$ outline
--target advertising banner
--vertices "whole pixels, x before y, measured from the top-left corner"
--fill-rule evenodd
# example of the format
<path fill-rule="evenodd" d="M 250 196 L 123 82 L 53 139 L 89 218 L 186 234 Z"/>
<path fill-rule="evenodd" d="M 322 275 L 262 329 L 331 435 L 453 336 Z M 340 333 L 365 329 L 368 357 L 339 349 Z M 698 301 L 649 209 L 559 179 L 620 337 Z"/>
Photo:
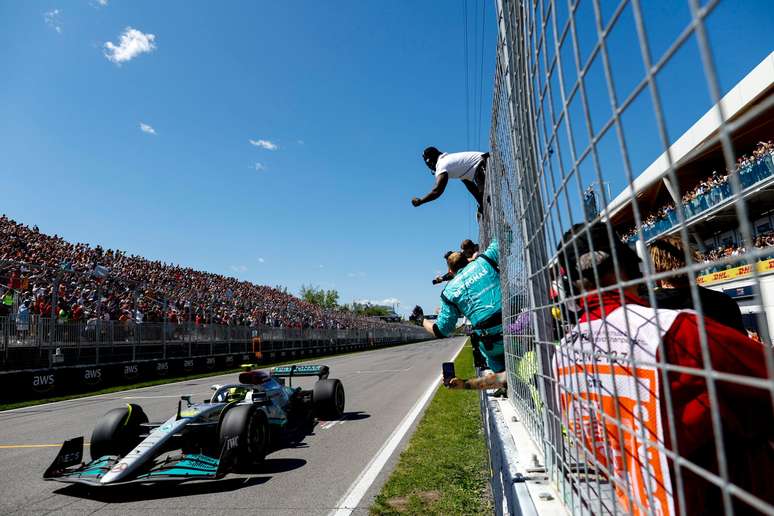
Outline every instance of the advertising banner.
<path fill-rule="evenodd" d="M 712 273 L 697 277 L 697 285 L 706 286 L 711 284 L 744 278 L 752 275 L 752 265 L 748 264 L 743 266 Z M 763 261 L 755 263 L 758 273 L 763 274 L 774 272 L 774 259 Z"/>

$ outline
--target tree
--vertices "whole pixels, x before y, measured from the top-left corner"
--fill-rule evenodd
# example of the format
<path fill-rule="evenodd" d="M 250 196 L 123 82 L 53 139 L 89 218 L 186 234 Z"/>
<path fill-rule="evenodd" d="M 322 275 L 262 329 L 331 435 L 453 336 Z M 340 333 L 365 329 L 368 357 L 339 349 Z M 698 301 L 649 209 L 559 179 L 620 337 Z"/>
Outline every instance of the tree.
<path fill-rule="evenodd" d="M 330 289 L 325 292 L 324 300 L 324 304 L 325 308 L 334 309 L 338 307 L 339 294 L 336 290 Z"/>
<path fill-rule="evenodd" d="M 353 302 L 352 305 L 346 305 L 342 308 L 346 310 L 362 316 L 387 316 L 392 315 L 393 311 L 389 307 L 373 305 L 369 303 L 363 303 Z"/>
<path fill-rule="evenodd" d="M 334 309 L 338 308 L 339 293 L 334 289 L 327 290 L 327 291 L 313 285 L 302 285 L 300 291 L 300 297 L 305 301 L 320 307 L 328 309 Z"/>

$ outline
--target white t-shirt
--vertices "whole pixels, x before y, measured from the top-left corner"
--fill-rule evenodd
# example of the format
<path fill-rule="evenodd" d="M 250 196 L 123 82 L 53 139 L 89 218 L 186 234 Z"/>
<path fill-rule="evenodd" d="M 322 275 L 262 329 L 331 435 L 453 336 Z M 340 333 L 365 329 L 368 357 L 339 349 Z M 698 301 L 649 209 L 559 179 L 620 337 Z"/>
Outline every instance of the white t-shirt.
<path fill-rule="evenodd" d="M 442 173 L 447 173 L 450 179 L 460 179 L 473 180 L 476 168 L 483 158 L 481 152 L 459 152 L 457 153 L 443 153 L 438 159 L 435 173 L 436 177 Z"/>

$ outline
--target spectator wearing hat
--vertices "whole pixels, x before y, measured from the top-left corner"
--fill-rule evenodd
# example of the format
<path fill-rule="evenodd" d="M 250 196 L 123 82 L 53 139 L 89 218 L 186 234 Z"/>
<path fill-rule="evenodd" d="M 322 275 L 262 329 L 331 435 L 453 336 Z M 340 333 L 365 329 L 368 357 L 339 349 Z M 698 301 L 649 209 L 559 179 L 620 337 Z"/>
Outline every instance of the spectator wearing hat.
<path fill-rule="evenodd" d="M 460 248 L 462 252 L 468 260 L 473 260 L 478 256 L 479 250 L 479 245 L 470 240 L 471 239 L 466 239 L 461 242 Z"/>
<path fill-rule="evenodd" d="M 443 194 L 450 179 L 460 179 L 477 201 L 480 213 L 482 208 L 485 179 L 485 171 L 489 154 L 480 152 L 467 152 L 445 153 L 434 147 L 427 147 L 423 153 L 423 159 L 425 163 L 435 177 L 435 183 L 431 191 L 422 198 L 412 198 L 412 205 L 416 207 L 435 200 Z"/>
<path fill-rule="evenodd" d="M 768 378 L 763 346 L 737 331 L 706 317 L 701 331 L 699 317 L 695 312 L 652 308 L 638 295 L 639 257 L 614 234 L 610 240 L 605 224 L 577 224 L 564 234 L 558 249 L 558 260 L 578 294 L 575 299 L 582 307 L 578 321 L 560 342 L 553 356 L 555 386 L 565 426 L 599 463 L 608 466 L 618 500 L 626 512 L 660 512 L 666 514 L 714 514 L 723 506 L 721 489 L 688 467 L 680 467 L 682 498 L 676 496 L 679 484 L 674 461 L 660 448 L 640 440 L 638 430 L 699 468 L 719 476 L 712 413 L 721 413 L 723 452 L 730 482 L 770 504 L 774 501 L 770 483 L 774 473 L 774 450 L 770 447 L 774 426 L 770 390 L 731 380 L 717 381 L 711 397 L 704 368 L 709 365 L 713 371 L 764 380 Z M 734 496 L 735 514 L 755 513 L 753 509 Z M 680 369 L 668 371 L 663 383 L 662 362 Z M 709 354 L 705 365 L 703 341 Z M 652 487 L 650 494 L 644 491 L 645 482 Z M 674 443 L 668 428 L 675 429 Z M 627 286 L 617 286 L 619 278 Z"/>

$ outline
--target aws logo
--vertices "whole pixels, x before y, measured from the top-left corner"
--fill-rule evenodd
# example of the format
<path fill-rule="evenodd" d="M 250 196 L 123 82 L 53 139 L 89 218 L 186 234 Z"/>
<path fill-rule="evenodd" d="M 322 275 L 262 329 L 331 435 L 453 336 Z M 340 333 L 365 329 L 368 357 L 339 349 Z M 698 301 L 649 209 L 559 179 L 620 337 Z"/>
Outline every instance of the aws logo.
<path fill-rule="evenodd" d="M 206 367 L 210 369 L 214 368 L 215 366 L 215 359 L 214 357 L 210 357 L 206 359 Z"/>
<path fill-rule="evenodd" d="M 225 359 L 225 363 L 228 364 L 232 364 L 234 360 L 234 357 L 232 356 L 227 356 Z"/>
<path fill-rule="evenodd" d="M 193 369 L 194 367 L 194 360 L 192 359 L 187 359 L 183 361 L 183 366 L 184 370 L 189 371 Z"/>
<path fill-rule="evenodd" d="M 123 372 L 124 377 L 128 379 L 136 377 L 139 373 L 139 368 L 137 364 L 127 364 L 129 365 L 124 365 Z"/>
<path fill-rule="evenodd" d="M 163 375 L 167 374 L 169 369 L 169 365 L 168 362 L 158 362 L 156 365 L 156 370 L 158 374 Z"/>
<path fill-rule="evenodd" d="M 85 369 L 83 373 L 83 379 L 85 383 L 90 384 L 96 384 L 101 382 L 102 378 L 102 368 L 92 368 L 90 369 Z"/>
<path fill-rule="evenodd" d="M 35 375 L 32 376 L 32 386 L 35 391 L 42 392 L 50 391 L 54 387 L 55 383 L 55 376 L 52 372 L 51 374 Z"/>

